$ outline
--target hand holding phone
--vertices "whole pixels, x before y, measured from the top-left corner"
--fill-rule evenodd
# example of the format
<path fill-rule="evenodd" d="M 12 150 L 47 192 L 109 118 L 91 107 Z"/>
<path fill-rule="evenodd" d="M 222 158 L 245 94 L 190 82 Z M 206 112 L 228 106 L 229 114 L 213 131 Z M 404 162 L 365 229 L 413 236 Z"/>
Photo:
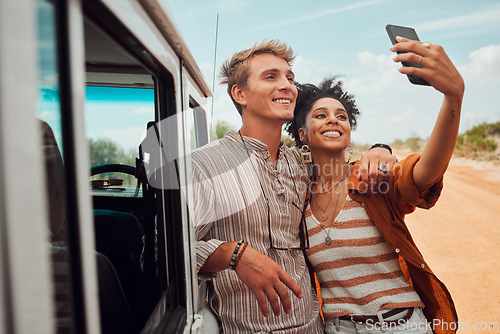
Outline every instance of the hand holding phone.
<path fill-rule="evenodd" d="M 413 40 L 420 41 L 415 30 L 409 27 L 398 26 L 389 24 L 386 26 L 386 30 L 390 38 L 393 45 L 398 43 L 396 40 L 396 36 L 404 37 Z M 408 75 L 408 79 L 409 79 L 411 83 L 415 84 L 424 85 L 431 85 L 427 81 L 419 77 L 411 75 Z M 422 67 L 418 64 L 410 62 L 402 62 L 403 66 L 420 68 Z M 397 53 L 404 53 L 406 52 L 399 51 Z"/>

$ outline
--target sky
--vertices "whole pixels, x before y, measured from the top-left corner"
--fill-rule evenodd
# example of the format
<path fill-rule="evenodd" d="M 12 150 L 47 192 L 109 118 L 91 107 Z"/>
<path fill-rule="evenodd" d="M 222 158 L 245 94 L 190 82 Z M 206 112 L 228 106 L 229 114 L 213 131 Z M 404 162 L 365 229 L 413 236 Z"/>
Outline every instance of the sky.
<path fill-rule="evenodd" d="M 385 30 L 387 23 L 415 28 L 421 40 L 441 45 L 464 78 L 466 89 L 462 109 L 460 132 L 462 133 L 480 123 L 500 121 L 500 104 L 496 99 L 500 91 L 500 1 L 472 0 L 413 1 L 381 0 L 362 1 L 226 0 L 207 1 L 197 0 L 169 0 L 168 5 L 181 35 L 203 74 L 206 81 L 213 91 L 213 122 L 224 121 L 234 129 L 240 129 L 241 120 L 224 87 L 218 84 L 218 74 L 222 63 L 236 52 L 249 48 L 265 39 L 277 39 L 290 45 L 297 56 L 292 66 L 297 82 L 317 84 L 326 77 L 340 75 L 346 89 L 355 96 L 361 114 L 356 131 L 352 134 L 353 141 L 359 144 L 380 142 L 391 143 L 396 139 L 404 139 L 414 136 L 426 138 L 430 135 L 442 101 L 442 94 L 431 87 L 413 85 L 397 69 L 400 65 L 393 62 L 390 41 Z M 218 14 L 217 54 L 214 53 Z M 206 106 L 211 111 L 212 101 L 210 97 Z M 214 86 L 214 60 L 217 75 Z"/>
<path fill-rule="evenodd" d="M 154 121 L 154 90 L 150 89 L 120 88 L 122 87 L 97 87 L 87 86 L 85 91 L 86 95 L 85 113 L 86 123 L 86 133 L 88 137 L 96 139 L 101 138 L 106 138 L 114 140 L 120 146 L 126 150 L 137 149 L 145 135 L 146 131 L 146 126 L 149 121 Z"/>

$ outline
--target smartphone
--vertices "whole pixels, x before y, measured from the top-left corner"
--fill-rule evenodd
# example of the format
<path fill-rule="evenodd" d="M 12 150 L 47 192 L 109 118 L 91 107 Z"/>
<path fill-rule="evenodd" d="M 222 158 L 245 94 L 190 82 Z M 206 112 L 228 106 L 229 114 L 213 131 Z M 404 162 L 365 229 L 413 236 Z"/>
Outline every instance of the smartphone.
<path fill-rule="evenodd" d="M 413 40 L 419 41 L 419 39 L 416 32 L 413 28 L 394 25 L 389 24 L 385 27 L 387 32 L 393 45 L 397 43 L 396 36 L 404 37 Z M 421 85 L 431 85 L 427 81 L 419 77 L 411 75 L 408 75 L 408 79 L 409 79 L 411 83 Z M 403 66 L 420 68 L 422 67 L 418 64 L 410 62 L 402 62 Z M 397 53 L 406 53 L 398 51 Z"/>

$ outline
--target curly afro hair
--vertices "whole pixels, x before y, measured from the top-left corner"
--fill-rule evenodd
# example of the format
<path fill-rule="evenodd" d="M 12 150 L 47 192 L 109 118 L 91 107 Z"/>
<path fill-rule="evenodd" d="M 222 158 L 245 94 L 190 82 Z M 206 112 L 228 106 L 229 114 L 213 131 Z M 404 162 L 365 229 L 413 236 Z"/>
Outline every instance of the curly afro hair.
<path fill-rule="evenodd" d="M 338 100 L 345 108 L 349 118 L 349 122 L 352 130 L 354 130 L 357 124 L 357 118 L 360 114 L 355 102 L 354 96 L 343 90 L 343 82 L 338 79 L 338 75 L 333 77 L 325 79 L 317 86 L 310 84 L 302 84 L 296 83 L 298 91 L 298 97 L 296 103 L 293 120 L 287 123 L 285 127 L 286 130 L 295 141 L 297 147 L 301 147 L 303 144 L 300 139 L 299 133 L 299 129 L 304 126 L 306 118 L 314 103 L 318 100 L 324 98 L 332 98 Z"/>

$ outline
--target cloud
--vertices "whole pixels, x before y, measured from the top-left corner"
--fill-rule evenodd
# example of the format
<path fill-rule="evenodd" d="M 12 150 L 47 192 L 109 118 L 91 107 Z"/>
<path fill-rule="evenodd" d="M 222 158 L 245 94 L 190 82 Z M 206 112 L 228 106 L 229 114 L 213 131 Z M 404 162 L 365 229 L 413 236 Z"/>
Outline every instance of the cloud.
<path fill-rule="evenodd" d="M 488 22 L 493 22 L 497 23 L 499 19 L 500 15 L 500 8 L 493 8 L 485 11 L 459 16 L 449 18 L 425 23 L 417 25 L 417 30 L 420 31 L 438 30 L 447 29 L 449 30 L 459 28 L 465 28 L 473 26 L 479 26 L 486 27 Z"/>
<path fill-rule="evenodd" d="M 208 13 L 232 14 L 237 13 L 242 13 L 247 6 L 251 5 L 252 0 L 242 0 L 238 1 L 230 0 L 219 0 L 217 1 L 207 1 L 194 4 L 187 1 L 182 1 L 174 4 L 170 4 L 170 7 L 174 6 L 179 6 L 178 11 L 175 12 L 178 20 L 189 20 L 195 23 L 201 19 L 206 17 Z M 182 3 L 182 7 L 178 5 Z M 214 17 L 214 24 L 215 22 L 215 15 Z"/>
<path fill-rule="evenodd" d="M 109 138 L 125 149 L 138 148 L 141 142 L 145 137 L 146 132 L 145 127 L 142 125 L 138 127 L 131 127 L 120 129 L 112 129 L 104 130 L 100 136 L 105 138 Z"/>
<path fill-rule="evenodd" d="M 357 63 L 353 66 L 354 70 L 346 76 L 344 84 L 347 91 L 355 95 L 356 102 L 361 112 L 361 116 L 358 120 L 358 126 L 352 137 L 355 143 L 373 143 L 377 142 L 392 143 L 396 138 L 405 139 L 413 135 L 417 135 L 423 138 L 427 138 L 435 122 L 435 116 L 439 110 L 441 96 L 432 88 L 413 85 L 408 81 L 407 77 L 397 70 L 401 65 L 392 60 L 393 55 L 381 55 L 366 51 L 357 53 Z"/>
<path fill-rule="evenodd" d="M 241 10 L 249 5 L 250 1 L 246 0 L 241 0 L 237 1 L 231 0 L 219 0 L 215 3 L 216 9 L 217 7 L 219 11 L 228 12 L 241 11 Z"/>
<path fill-rule="evenodd" d="M 143 114 L 150 115 L 154 115 L 154 106 L 145 106 L 141 107 L 131 110 L 131 113 L 137 115 L 145 115 Z"/>
<path fill-rule="evenodd" d="M 425 139 L 429 136 L 433 128 L 442 100 L 442 94 L 431 87 L 414 85 L 397 70 L 401 65 L 392 60 L 393 55 L 379 54 L 366 51 L 357 53 L 356 62 L 342 78 L 346 90 L 355 95 L 356 101 L 361 113 L 357 129 L 353 134 L 353 141 L 359 143 L 371 143 L 380 142 L 391 143 L 396 139 L 404 140 L 411 136 L 418 136 Z M 466 90 L 462 110 L 460 132 L 462 133 L 474 126 L 483 122 L 493 122 L 500 121 L 500 108 L 494 98 L 498 93 L 500 81 L 500 45 L 491 45 L 475 50 L 469 54 L 469 61 L 461 64 L 454 62 L 466 82 Z M 241 126 L 241 120 L 223 86 L 216 88 L 216 99 L 214 103 L 214 125 L 217 120 L 223 120 L 232 125 L 235 130 Z M 325 73 L 324 69 L 318 71 L 318 65 L 299 55 L 294 62 L 293 69 L 299 82 L 319 83 Z"/>
<path fill-rule="evenodd" d="M 352 79 L 348 78 L 347 82 L 351 85 L 356 92 L 368 90 L 374 93 L 379 93 L 387 91 L 389 87 L 393 86 L 394 82 L 398 82 L 402 75 L 396 69 L 401 66 L 392 60 L 393 55 L 377 55 L 371 52 L 365 51 L 357 53 L 357 59 L 360 64 L 355 66 L 357 75 L 352 77 Z"/>
<path fill-rule="evenodd" d="M 59 78 L 58 74 L 56 74 L 50 73 L 52 74 L 47 74 L 43 75 L 43 78 L 41 78 L 41 85 L 46 86 L 57 86 L 59 83 Z"/>
<path fill-rule="evenodd" d="M 470 53 L 469 56 L 471 62 L 462 68 L 462 73 L 473 80 L 483 84 L 500 84 L 500 45 L 491 45 L 486 47 L 483 47 Z"/>
<path fill-rule="evenodd" d="M 430 87 L 424 87 L 410 84 L 407 78 L 396 70 L 400 65 L 393 62 L 391 56 L 379 55 L 367 51 L 358 53 L 357 57 L 359 70 L 349 75 L 345 82 L 346 89 L 354 94 L 358 105 L 362 113 L 357 130 L 353 134 L 353 141 L 361 143 L 372 143 L 379 140 L 390 144 L 395 138 L 404 139 L 416 134 L 422 138 L 427 138 L 430 134 L 436 119 L 442 99 L 442 94 Z M 494 98 L 498 93 L 500 81 L 500 45 L 490 45 L 471 52 L 467 63 L 461 64 L 455 62 L 456 66 L 464 79 L 466 87 L 462 109 L 460 132 L 462 133 L 476 125 L 485 122 L 495 122 L 500 121 L 500 108 Z"/>
<path fill-rule="evenodd" d="M 58 122 L 60 119 L 60 114 L 58 111 L 50 110 L 42 110 L 38 112 L 37 117 L 47 122 L 53 121 L 57 120 Z"/>
<path fill-rule="evenodd" d="M 242 123 L 241 118 L 238 113 L 232 101 L 226 91 L 226 86 L 218 86 L 215 91 L 215 95 L 213 117 L 213 127 L 219 121 L 224 121 L 229 125 L 231 129 L 239 129 Z"/>
<path fill-rule="evenodd" d="M 313 78 L 311 72 L 315 65 L 314 62 L 309 61 L 305 57 L 301 56 L 297 56 L 294 61 L 293 64 L 292 68 L 295 75 L 295 80 L 301 82 L 316 82 L 315 78 Z"/>
<path fill-rule="evenodd" d="M 327 10 L 324 10 L 320 12 L 299 17 L 289 20 L 274 23 L 269 25 L 258 27 L 253 31 L 260 31 L 269 29 L 288 25 L 306 21 L 329 15 L 340 13 L 357 9 L 386 2 L 386 0 L 371 0 L 373 1 L 368 1 L 355 4 L 348 5 L 344 7 Z"/>
<path fill-rule="evenodd" d="M 484 122 L 491 123 L 500 121 L 500 108 L 495 98 L 498 94 L 500 83 L 500 45 L 490 45 L 471 52 L 469 55 L 470 62 L 459 66 L 459 70 L 463 77 L 465 82 L 466 88 L 462 110 L 461 132 L 468 130 L 474 126 Z"/>

